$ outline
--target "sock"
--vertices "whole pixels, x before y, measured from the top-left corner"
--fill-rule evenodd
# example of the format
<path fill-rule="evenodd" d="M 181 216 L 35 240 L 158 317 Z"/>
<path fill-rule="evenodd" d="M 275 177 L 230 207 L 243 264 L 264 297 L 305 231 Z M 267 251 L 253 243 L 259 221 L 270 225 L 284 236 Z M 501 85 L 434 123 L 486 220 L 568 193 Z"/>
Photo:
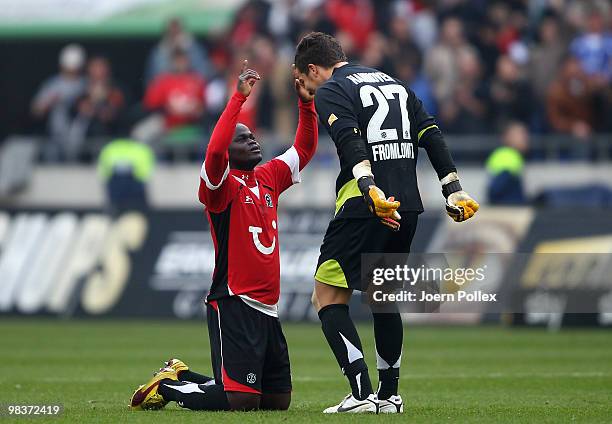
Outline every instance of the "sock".
<path fill-rule="evenodd" d="M 195 410 L 229 410 L 229 404 L 223 386 L 215 384 L 200 384 L 189 382 L 165 379 L 160 382 L 158 391 L 166 401 L 175 401 L 180 407 Z"/>
<path fill-rule="evenodd" d="M 349 315 L 349 310 L 348 305 L 340 304 L 332 304 L 324 307 L 318 312 L 322 325 L 322 330 L 343 372 L 347 378 L 350 384 L 353 396 L 359 400 L 363 400 L 373 393 L 367 366 L 364 360 L 361 342 L 356 329 Z"/>
<path fill-rule="evenodd" d="M 178 373 L 178 377 L 180 381 L 184 381 L 191 382 L 199 384 L 206 384 L 215 379 L 210 377 L 194 372 L 190 370 L 186 370 Z"/>
<path fill-rule="evenodd" d="M 379 376 L 378 399 L 388 399 L 390 396 L 397 395 L 403 338 L 403 327 L 401 317 L 399 313 L 373 313 L 374 329 L 376 346 L 377 366 Z"/>

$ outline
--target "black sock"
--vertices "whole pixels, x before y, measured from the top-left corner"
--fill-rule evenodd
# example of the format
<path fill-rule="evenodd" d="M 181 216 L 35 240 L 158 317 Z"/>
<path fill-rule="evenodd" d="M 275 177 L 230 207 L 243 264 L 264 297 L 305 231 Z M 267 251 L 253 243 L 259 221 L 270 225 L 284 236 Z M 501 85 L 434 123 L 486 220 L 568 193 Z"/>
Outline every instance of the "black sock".
<path fill-rule="evenodd" d="M 189 382 L 165 379 L 160 382 L 158 391 L 166 401 L 175 401 L 180 407 L 195 410 L 229 410 L 229 405 L 226 394 L 222 385 L 212 384 L 200 384 Z"/>
<path fill-rule="evenodd" d="M 343 372 L 347 378 L 350 384 L 353 396 L 360 400 L 364 399 L 373 393 L 367 366 L 363 358 L 363 351 L 360 339 L 353 322 L 350 317 L 348 305 L 340 304 L 332 304 L 324 307 L 318 312 L 322 325 L 323 332 Z"/>
<path fill-rule="evenodd" d="M 401 317 L 399 313 L 373 313 L 377 360 L 377 367 L 379 375 L 378 399 L 387 399 L 393 395 L 397 395 L 403 338 L 403 327 Z"/>
<path fill-rule="evenodd" d="M 186 370 L 178 372 L 178 377 L 180 381 L 184 381 L 191 382 L 199 384 L 205 384 L 215 379 L 210 377 L 194 372 L 190 370 Z"/>

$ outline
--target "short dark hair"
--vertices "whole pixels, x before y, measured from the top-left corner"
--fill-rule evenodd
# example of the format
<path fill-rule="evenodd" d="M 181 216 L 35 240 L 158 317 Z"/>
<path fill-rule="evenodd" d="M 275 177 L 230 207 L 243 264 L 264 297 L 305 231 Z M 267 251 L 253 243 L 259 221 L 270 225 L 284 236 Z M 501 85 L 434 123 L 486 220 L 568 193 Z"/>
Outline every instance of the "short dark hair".
<path fill-rule="evenodd" d="M 339 42 L 331 35 L 320 32 L 311 32 L 303 37 L 300 41 L 297 47 L 294 62 L 297 69 L 303 73 L 308 74 L 308 64 L 312 64 L 328 68 L 332 68 L 335 64 L 348 60 Z"/>

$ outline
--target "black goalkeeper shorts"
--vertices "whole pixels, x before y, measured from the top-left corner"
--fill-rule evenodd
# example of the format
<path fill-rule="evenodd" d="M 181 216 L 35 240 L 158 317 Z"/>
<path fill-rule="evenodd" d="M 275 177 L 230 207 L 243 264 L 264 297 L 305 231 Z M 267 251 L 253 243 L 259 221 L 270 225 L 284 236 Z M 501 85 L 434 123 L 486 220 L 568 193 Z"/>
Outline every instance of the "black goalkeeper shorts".
<path fill-rule="evenodd" d="M 289 357 L 287 344 L 278 318 L 267 315 L 247 305 L 238 297 L 233 296 L 210 301 L 207 307 L 207 317 L 214 377 L 217 384 L 223 384 L 225 391 L 253 393 L 289 393 L 292 389 Z"/>
<path fill-rule="evenodd" d="M 419 213 L 413 212 L 402 212 L 401 227 L 396 233 L 380 223 L 380 220 L 374 217 L 368 218 L 336 218 L 331 221 L 326 232 L 321 248 L 314 280 L 330 285 L 364 291 L 368 288 L 362 287 L 361 270 L 361 255 L 367 253 L 409 253 L 411 244 L 415 233 Z"/>

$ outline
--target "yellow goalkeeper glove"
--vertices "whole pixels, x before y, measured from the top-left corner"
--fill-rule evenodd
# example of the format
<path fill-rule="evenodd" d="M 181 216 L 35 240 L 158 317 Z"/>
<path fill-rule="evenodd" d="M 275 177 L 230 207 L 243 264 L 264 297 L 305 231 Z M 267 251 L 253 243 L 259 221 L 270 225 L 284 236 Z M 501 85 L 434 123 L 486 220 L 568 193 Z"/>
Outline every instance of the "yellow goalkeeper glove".
<path fill-rule="evenodd" d="M 442 184 L 442 192 L 446 200 L 446 212 L 455 222 L 462 222 L 474 216 L 474 214 L 479 210 L 479 204 L 464 191 L 463 191 L 456 173 L 451 173 L 441 180 Z"/>
<path fill-rule="evenodd" d="M 377 217 L 380 218 L 381 223 L 394 231 L 398 231 L 400 227 L 399 221 L 401 217 L 397 210 L 400 206 L 400 202 L 394 200 L 394 197 L 387 198 L 382 190 L 375 185 L 374 180 L 371 176 L 363 176 L 358 181 L 358 186 L 370 211 Z"/>

